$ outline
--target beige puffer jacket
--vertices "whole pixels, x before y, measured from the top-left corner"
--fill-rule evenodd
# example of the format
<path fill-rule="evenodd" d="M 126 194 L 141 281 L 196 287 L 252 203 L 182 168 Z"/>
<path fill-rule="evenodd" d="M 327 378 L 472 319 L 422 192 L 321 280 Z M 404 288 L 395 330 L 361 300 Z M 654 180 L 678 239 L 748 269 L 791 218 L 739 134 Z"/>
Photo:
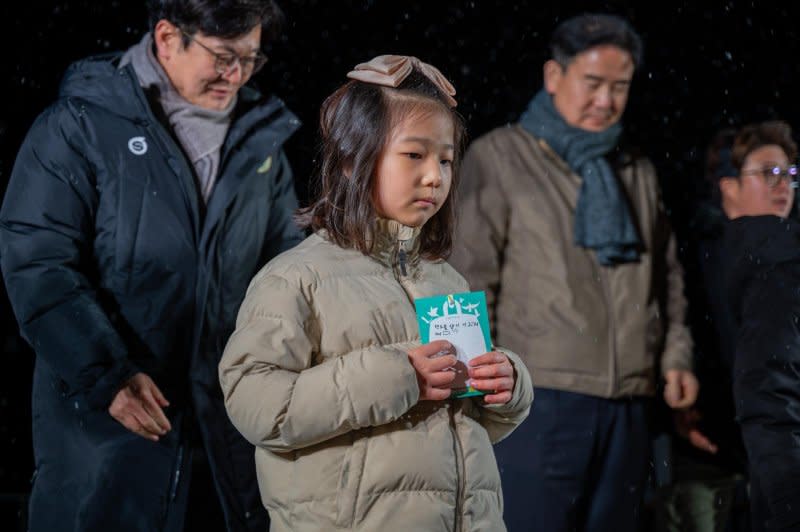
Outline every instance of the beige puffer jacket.
<path fill-rule="evenodd" d="M 395 531 L 503 531 L 501 483 L 490 443 L 503 439 L 527 416 L 533 395 L 531 380 L 518 356 L 508 353 L 518 375 L 512 399 L 507 405 L 486 407 L 473 399 L 421 402 L 415 373 L 406 352 L 420 343 L 413 299 L 468 290 L 466 283 L 447 263 L 421 260 L 416 253 L 416 231 L 391 221 L 382 224 L 373 257 L 339 247 L 317 234 L 270 262 L 252 281 L 220 365 L 220 379 L 228 412 L 234 424 L 256 448 L 256 464 L 262 498 L 271 516 L 273 531 L 330 531 L 334 530 Z M 398 262 L 401 248 L 408 256 L 404 269 Z"/>

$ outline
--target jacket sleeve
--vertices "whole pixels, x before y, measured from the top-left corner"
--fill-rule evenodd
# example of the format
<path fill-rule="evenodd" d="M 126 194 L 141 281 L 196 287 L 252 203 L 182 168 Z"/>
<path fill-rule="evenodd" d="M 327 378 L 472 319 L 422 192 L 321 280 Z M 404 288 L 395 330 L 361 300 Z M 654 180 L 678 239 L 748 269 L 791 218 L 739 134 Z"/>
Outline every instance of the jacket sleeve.
<path fill-rule="evenodd" d="M 492 337 L 496 337 L 496 308 L 501 288 L 501 270 L 506 241 L 509 212 L 508 202 L 498 183 L 498 158 L 488 139 L 479 139 L 469 149 L 462 164 L 461 181 L 459 186 L 460 204 L 456 238 L 452 256 L 449 263 L 464 276 L 473 290 L 485 292 L 492 333 Z"/>
<path fill-rule="evenodd" d="M 320 330 L 309 302 L 311 296 L 295 283 L 276 275 L 266 275 L 255 279 L 238 314 L 236 330 L 229 340 L 219 366 L 219 377 L 228 414 L 236 428 L 254 445 L 276 452 L 283 452 L 306 447 L 363 427 L 381 425 L 397 419 L 418 402 L 419 392 L 416 375 L 405 350 L 399 349 L 369 347 L 318 363 Z"/>
<path fill-rule="evenodd" d="M 661 266 L 662 271 L 659 275 L 663 277 L 665 285 L 663 292 L 663 305 L 666 315 L 666 331 L 663 350 L 660 363 L 662 374 L 671 369 L 692 371 L 692 354 L 693 344 L 690 331 L 686 321 L 687 303 L 685 295 L 684 272 L 677 255 L 677 245 L 676 238 L 671 228 L 664 210 L 659 200 L 658 216 L 662 219 L 656 225 L 656 229 L 660 234 L 655 240 L 663 243 L 660 248 L 661 257 L 654 257 L 654 261 Z"/>
<path fill-rule="evenodd" d="M 661 369 L 663 373 L 671 369 L 692 370 L 692 354 L 693 344 L 690 332 L 686 322 L 686 314 L 687 304 L 684 292 L 684 286 L 683 269 L 677 257 L 677 246 L 674 234 L 670 233 L 669 239 L 666 249 L 666 301 L 667 327 L 664 348 L 661 359 Z"/>
<path fill-rule="evenodd" d="M 94 184 L 94 173 L 81 148 L 82 133 L 71 113 L 63 107 L 49 109 L 36 121 L 20 149 L 0 212 L 0 260 L 8 294 L 23 336 L 33 347 L 36 353 L 69 388 L 70 393 L 84 393 L 91 408 L 107 408 L 121 384 L 139 370 L 128 359 L 127 348 L 97 300 L 97 286 L 90 273 L 94 264 L 92 249 L 98 191 Z"/>
<path fill-rule="evenodd" d="M 266 240 L 267 246 L 264 256 L 268 259 L 296 246 L 303 240 L 304 236 L 294 219 L 294 215 L 299 206 L 294 186 L 293 172 L 284 151 L 280 150 L 277 157 L 277 166 L 275 174 L 275 185 L 273 189 L 272 206 L 269 222 L 267 226 L 269 233 Z"/>
<path fill-rule="evenodd" d="M 479 421 L 486 430 L 492 443 L 497 443 L 512 433 L 515 428 L 527 418 L 534 398 L 534 391 L 531 377 L 524 363 L 518 355 L 508 350 L 501 348 L 494 348 L 506 355 L 514 367 L 516 378 L 511 400 L 507 404 L 497 405 L 489 405 L 481 404 L 481 415 Z"/>

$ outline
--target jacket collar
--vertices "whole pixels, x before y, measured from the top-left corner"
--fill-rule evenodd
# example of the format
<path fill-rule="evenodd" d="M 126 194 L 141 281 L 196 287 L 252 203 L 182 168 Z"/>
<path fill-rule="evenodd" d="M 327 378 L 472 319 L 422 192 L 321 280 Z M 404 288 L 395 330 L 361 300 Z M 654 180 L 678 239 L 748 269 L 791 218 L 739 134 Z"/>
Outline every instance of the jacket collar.
<path fill-rule="evenodd" d="M 727 224 L 723 239 L 725 249 L 731 262 L 730 273 L 727 279 L 727 287 L 734 301 L 738 300 L 746 283 L 757 275 L 768 275 L 771 270 L 780 264 L 800 262 L 800 223 L 790 218 L 786 219 L 768 215 L 762 216 L 744 216 L 731 221 Z"/>
<path fill-rule="evenodd" d="M 701 240 L 708 239 L 715 240 L 721 238 L 729 221 L 723 210 L 716 203 L 709 201 L 704 201 L 695 208 L 695 214 L 689 224 L 689 228 L 692 234 L 697 236 Z"/>
<path fill-rule="evenodd" d="M 371 256 L 388 267 L 399 266 L 399 259 L 402 251 L 405 255 L 405 266 L 410 270 L 415 270 L 419 262 L 419 250 L 421 227 L 408 227 L 394 220 L 378 218 L 374 227 L 374 243 L 372 249 Z"/>

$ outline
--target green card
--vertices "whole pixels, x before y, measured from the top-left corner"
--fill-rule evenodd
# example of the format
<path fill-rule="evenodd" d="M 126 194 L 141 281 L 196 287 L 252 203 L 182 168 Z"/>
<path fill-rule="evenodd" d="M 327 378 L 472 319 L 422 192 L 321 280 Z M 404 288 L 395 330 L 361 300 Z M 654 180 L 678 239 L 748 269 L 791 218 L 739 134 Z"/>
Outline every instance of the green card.
<path fill-rule="evenodd" d="M 492 346 L 485 295 L 483 291 L 442 295 L 416 299 L 415 306 L 422 344 L 442 339 L 450 342 L 455 349 L 458 361 L 455 368 L 457 375 L 453 396 L 459 398 L 486 394 L 467 385 L 468 376 L 466 366 L 469 360 L 490 351 Z"/>

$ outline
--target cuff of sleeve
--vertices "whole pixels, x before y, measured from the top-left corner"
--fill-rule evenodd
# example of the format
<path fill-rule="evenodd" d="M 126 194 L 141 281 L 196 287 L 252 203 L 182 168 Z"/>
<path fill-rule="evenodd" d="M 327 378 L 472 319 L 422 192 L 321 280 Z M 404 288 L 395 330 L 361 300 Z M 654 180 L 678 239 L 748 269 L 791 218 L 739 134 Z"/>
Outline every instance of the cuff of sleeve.
<path fill-rule="evenodd" d="M 86 396 L 88 405 L 91 409 L 100 410 L 107 409 L 117 393 L 127 380 L 140 371 L 134 364 L 127 359 L 117 359 L 108 371 L 101 376 L 89 390 Z"/>
<path fill-rule="evenodd" d="M 693 365 L 690 356 L 682 353 L 670 352 L 666 352 L 662 355 L 661 364 L 660 363 L 662 375 L 666 373 L 669 370 L 676 370 L 693 371 Z"/>
<path fill-rule="evenodd" d="M 419 389 L 414 368 L 409 361 L 407 352 L 397 350 L 362 353 L 358 360 L 351 360 L 346 372 L 347 394 L 353 409 L 354 424 L 359 427 L 381 425 L 398 418 L 419 401 Z"/>
<path fill-rule="evenodd" d="M 669 329 L 666 336 L 660 362 L 660 367 L 663 375 L 668 370 L 684 370 L 693 371 L 692 356 L 693 346 L 691 336 L 686 326 L 674 324 Z"/>

